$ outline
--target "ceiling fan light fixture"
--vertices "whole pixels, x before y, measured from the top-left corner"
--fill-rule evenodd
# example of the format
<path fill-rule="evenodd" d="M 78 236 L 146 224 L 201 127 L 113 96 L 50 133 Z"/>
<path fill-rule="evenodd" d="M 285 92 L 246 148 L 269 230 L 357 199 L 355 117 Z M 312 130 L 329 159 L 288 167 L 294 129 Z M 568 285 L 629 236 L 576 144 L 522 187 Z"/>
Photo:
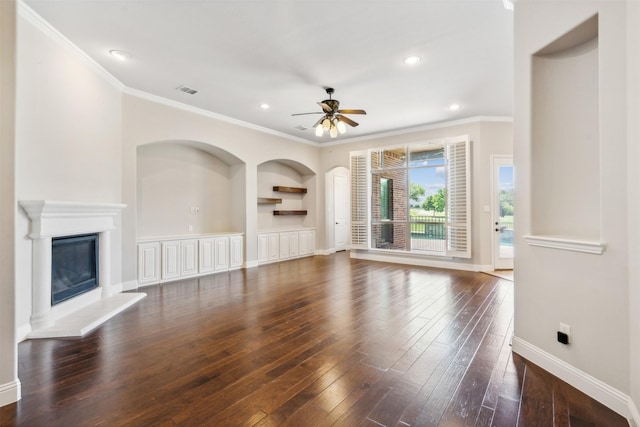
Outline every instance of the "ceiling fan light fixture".
<path fill-rule="evenodd" d="M 335 125 L 332 125 L 329 132 L 330 132 L 330 137 L 332 138 L 336 138 L 338 135 L 338 131 Z"/>
<path fill-rule="evenodd" d="M 346 133 L 346 126 L 344 123 L 344 122 L 338 120 L 337 123 L 336 127 L 340 134 L 342 134 Z"/>
<path fill-rule="evenodd" d="M 317 137 L 321 137 L 322 136 L 324 132 L 322 124 L 318 124 L 315 129 L 315 134 Z"/>
<path fill-rule="evenodd" d="M 327 116 L 322 122 L 322 127 L 324 131 L 329 131 L 331 127 L 331 122 L 329 118 Z"/>

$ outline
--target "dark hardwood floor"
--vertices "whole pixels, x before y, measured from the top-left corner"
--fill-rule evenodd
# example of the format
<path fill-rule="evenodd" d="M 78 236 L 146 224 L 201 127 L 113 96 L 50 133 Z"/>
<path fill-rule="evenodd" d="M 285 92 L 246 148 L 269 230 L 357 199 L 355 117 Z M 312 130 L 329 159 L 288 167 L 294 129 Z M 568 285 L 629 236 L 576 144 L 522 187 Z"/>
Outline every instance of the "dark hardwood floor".
<path fill-rule="evenodd" d="M 19 376 L 22 382 L 23 400 L 0 409 L 1 426 L 329 426 L 628 426 L 626 420 L 511 352 L 509 342 L 512 334 L 513 283 L 485 274 L 442 270 L 351 260 L 346 252 L 328 256 L 319 256 L 145 288 L 148 297 L 81 339 L 28 340 L 19 344 Z"/>

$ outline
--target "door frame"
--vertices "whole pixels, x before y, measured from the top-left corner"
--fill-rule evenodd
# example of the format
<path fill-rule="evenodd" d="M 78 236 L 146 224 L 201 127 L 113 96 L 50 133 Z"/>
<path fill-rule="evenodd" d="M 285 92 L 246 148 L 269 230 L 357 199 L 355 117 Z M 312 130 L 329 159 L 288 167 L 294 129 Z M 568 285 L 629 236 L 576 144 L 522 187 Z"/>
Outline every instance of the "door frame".
<path fill-rule="evenodd" d="M 510 264 L 500 264 L 498 249 L 498 242 L 495 229 L 495 225 L 499 220 L 498 204 L 499 198 L 499 183 L 496 181 L 500 179 L 496 174 L 497 167 L 505 163 L 509 164 L 513 167 L 513 155 L 491 155 L 491 171 L 490 175 L 491 195 L 491 206 L 490 210 L 491 214 L 491 240 L 492 262 L 492 266 L 494 270 L 498 269 L 513 270 L 513 257 Z"/>
<path fill-rule="evenodd" d="M 350 242 L 349 240 L 350 220 L 349 202 L 350 198 L 350 174 L 349 169 L 343 166 L 336 166 L 325 173 L 325 200 L 326 206 L 325 213 L 326 241 L 330 253 L 334 253 L 338 250 L 344 250 L 348 249 Z M 336 216 L 335 179 L 335 175 L 340 175 L 345 177 L 347 181 L 345 199 L 347 204 L 346 209 L 346 234 L 345 247 L 338 249 L 336 246 Z"/>

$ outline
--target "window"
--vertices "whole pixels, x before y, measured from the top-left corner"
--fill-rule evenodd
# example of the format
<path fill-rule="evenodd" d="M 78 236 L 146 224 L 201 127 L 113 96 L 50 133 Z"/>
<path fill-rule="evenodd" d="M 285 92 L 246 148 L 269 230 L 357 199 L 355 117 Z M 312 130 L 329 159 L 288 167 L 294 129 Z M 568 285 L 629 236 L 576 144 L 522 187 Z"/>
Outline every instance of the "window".
<path fill-rule="evenodd" d="M 470 258 L 469 165 L 469 142 L 467 137 L 457 137 L 438 141 L 391 148 L 376 149 L 351 153 L 352 191 L 352 247 L 359 248 L 396 250 L 431 255 L 441 255 Z"/>

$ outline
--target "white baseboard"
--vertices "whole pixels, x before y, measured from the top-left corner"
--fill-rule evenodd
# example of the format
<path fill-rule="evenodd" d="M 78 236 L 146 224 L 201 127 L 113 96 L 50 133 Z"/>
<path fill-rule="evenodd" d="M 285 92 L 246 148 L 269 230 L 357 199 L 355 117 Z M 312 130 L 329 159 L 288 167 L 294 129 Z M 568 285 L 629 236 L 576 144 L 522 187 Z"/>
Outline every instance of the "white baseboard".
<path fill-rule="evenodd" d="M 334 249 L 325 249 L 323 250 L 317 250 L 315 251 L 315 255 L 320 255 L 327 256 L 336 253 L 336 250 Z"/>
<path fill-rule="evenodd" d="M 374 252 L 358 250 L 351 250 L 350 253 L 351 258 L 375 261 L 403 264 L 429 267 L 469 271 L 480 272 L 488 272 L 493 271 L 492 265 L 482 265 L 461 263 L 453 261 L 452 258 L 446 258 L 446 260 L 442 260 L 430 258 L 416 257 L 406 253 L 401 253 L 395 254 L 383 252 Z"/>
<path fill-rule="evenodd" d="M 123 284 L 121 283 L 116 284 L 112 285 L 112 293 L 121 293 L 123 290 Z"/>
<path fill-rule="evenodd" d="M 246 261 L 244 267 L 245 268 L 255 268 L 259 266 L 259 264 L 258 260 L 253 260 L 255 261 Z"/>
<path fill-rule="evenodd" d="M 514 336 L 512 340 L 512 347 L 513 351 L 542 368 L 626 418 L 632 420 L 637 426 L 640 421 L 637 409 L 631 398 L 627 395 L 613 387 L 578 369 L 562 360 L 518 337 Z"/>
<path fill-rule="evenodd" d="M 138 288 L 138 284 L 137 280 L 131 280 L 133 281 L 129 281 L 122 283 L 121 289 L 122 287 L 122 291 L 128 291 L 135 290 Z"/>
<path fill-rule="evenodd" d="M 21 384 L 18 378 L 10 383 L 0 384 L 0 407 L 12 403 L 17 402 L 21 397 Z"/>
<path fill-rule="evenodd" d="M 24 324 L 26 325 L 19 326 L 16 331 L 16 342 L 18 343 L 24 341 L 30 333 L 31 333 L 32 329 L 30 324 Z"/>

